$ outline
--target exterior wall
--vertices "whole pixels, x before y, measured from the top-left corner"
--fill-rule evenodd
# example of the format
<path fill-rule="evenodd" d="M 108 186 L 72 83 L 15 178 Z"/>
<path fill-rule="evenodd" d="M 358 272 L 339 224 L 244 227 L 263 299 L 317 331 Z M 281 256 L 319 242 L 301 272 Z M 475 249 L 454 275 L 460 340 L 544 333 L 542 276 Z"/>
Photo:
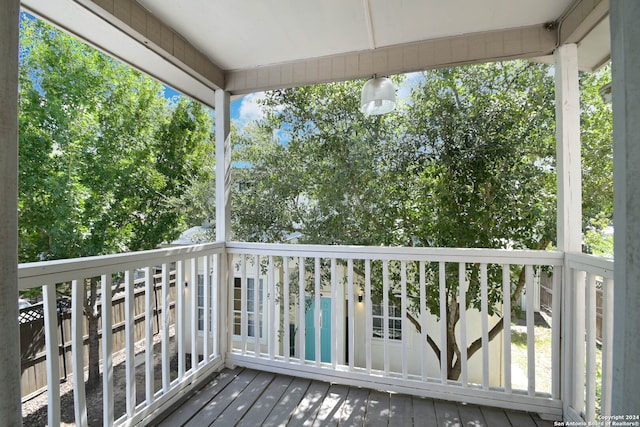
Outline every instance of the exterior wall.
<path fill-rule="evenodd" d="M 421 375 L 422 346 L 427 350 L 427 357 L 428 377 L 440 379 L 440 364 L 435 353 L 427 343 L 422 343 L 421 335 L 414 326 L 403 317 L 404 337 L 407 341 L 408 375 Z M 503 386 L 503 343 L 502 334 L 498 334 L 489 344 L 489 386 Z M 356 302 L 356 346 L 355 365 L 361 367 L 366 367 L 365 342 L 366 338 L 365 325 L 365 304 Z M 467 329 L 468 345 L 481 336 L 481 313 L 474 309 L 467 310 Z M 468 361 L 468 383 L 482 384 L 482 352 L 480 348 Z M 384 340 L 377 338 L 372 338 L 372 369 L 382 370 L 384 361 Z M 400 341 L 389 340 L 390 351 L 389 351 L 391 371 L 402 372 L 402 357 Z M 440 325 L 435 315 L 429 314 L 427 324 L 427 332 L 439 346 L 440 344 Z M 494 315 L 489 320 L 489 328 L 502 319 Z M 456 328 L 456 335 L 460 344 L 460 323 Z"/>

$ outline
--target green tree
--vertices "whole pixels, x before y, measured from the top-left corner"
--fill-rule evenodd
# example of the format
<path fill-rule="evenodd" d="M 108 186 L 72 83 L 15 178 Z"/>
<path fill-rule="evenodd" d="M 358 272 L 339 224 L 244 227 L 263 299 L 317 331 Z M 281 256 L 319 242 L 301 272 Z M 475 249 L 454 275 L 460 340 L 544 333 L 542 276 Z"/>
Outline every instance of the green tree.
<path fill-rule="evenodd" d="M 183 99 L 172 104 L 164 98 L 162 85 L 40 21 L 22 16 L 21 24 L 19 128 L 20 132 L 19 171 L 19 253 L 21 262 L 79 257 L 153 248 L 163 241 L 174 239 L 185 224 L 179 202 L 194 183 L 209 181 L 212 163 L 210 137 L 212 122 L 206 110 L 197 103 Z M 89 321 L 90 351 L 89 383 L 98 381 L 98 319 L 100 315 L 96 291 L 99 277 L 87 281 L 85 313 Z"/>
<path fill-rule="evenodd" d="M 605 236 L 602 230 L 612 224 L 613 216 L 613 128 L 611 106 L 604 103 L 599 93 L 600 88 L 611 81 L 611 66 L 607 65 L 597 72 L 580 74 L 581 130 L 582 189 L 583 209 L 583 228 L 585 235 L 585 241 L 595 254 L 613 256 L 613 236 Z"/>
<path fill-rule="evenodd" d="M 361 82 L 348 82 L 277 91 L 268 94 L 263 104 L 267 114 L 260 124 L 265 140 L 276 132 L 285 143 L 271 142 L 269 148 L 251 148 L 254 157 L 238 155 L 250 165 L 241 171 L 247 184 L 245 189 L 238 189 L 243 205 L 254 209 L 246 227 L 236 226 L 236 230 L 247 230 L 249 224 L 257 225 L 260 232 L 249 237 L 255 240 L 275 239 L 278 227 L 302 232 L 301 241 L 307 243 L 500 248 L 508 247 L 545 249 L 555 237 L 554 108 L 552 78 L 546 66 L 517 61 L 426 72 L 415 86 L 408 101 L 391 115 L 364 117 L 358 108 Z M 457 298 L 457 269 L 446 273 L 452 278 L 447 281 L 447 349 L 440 349 L 430 337 L 428 343 L 439 358 L 446 357 L 450 378 L 455 379 L 460 374 L 459 345 L 453 332 L 460 316 Z M 287 201 L 296 217 L 281 223 L 265 214 L 257 198 L 268 193 L 269 207 Z M 479 266 L 468 266 L 469 285 L 467 307 L 480 307 Z M 501 296 L 499 280 L 490 280 L 490 312 L 495 315 Z M 518 271 L 512 287 L 514 300 L 523 289 L 524 274 Z M 428 310 L 439 317 L 439 299 L 436 292 L 428 297 Z M 417 300 L 406 316 L 420 331 Z M 470 358 L 481 346 L 479 338 L 466 349 Z M 501 323 L 490 332 L 491 339 L 500 333 Z M 489 277 L 494 279 L 498 272 L 490 268 Z M 375 297 L 380 298 L 382 289 L 375 289 Z M 256 143 L 240 141 L 248 148 Z M 417 298 L 416 290 L 410 290 L 411 297 Z"/>

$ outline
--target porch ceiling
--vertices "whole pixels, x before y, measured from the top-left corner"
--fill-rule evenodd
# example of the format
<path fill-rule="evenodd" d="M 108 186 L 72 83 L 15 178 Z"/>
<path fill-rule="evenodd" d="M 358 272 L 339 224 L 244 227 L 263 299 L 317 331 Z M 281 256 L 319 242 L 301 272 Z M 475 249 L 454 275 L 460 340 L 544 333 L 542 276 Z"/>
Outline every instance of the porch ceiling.
<path fill-rule="evenodd" d="M 406 72 L 449 66 L 513 58 L 545 58 L 562 42 L 574 42 L 579 44 L 580 67 L 585 70 L 597 68 L 609 59 L 608 0 L 369 0 L 279 1 L 246 0 L 239 2 L 220 0 L 42 0 L 21 0 L 28 9 L 203 102 L 213 106 L 213 95 L 202 91 L 201 84 L 212 90 L 223 88 L 234 94 L 243 94 L 261 90 Z M 181 78 L 163 70 L 135 51 L 142 49 L 152 52 L 186 75 Z M 130 39 L 129 43 L 111 41 L 125 34 Z"/>

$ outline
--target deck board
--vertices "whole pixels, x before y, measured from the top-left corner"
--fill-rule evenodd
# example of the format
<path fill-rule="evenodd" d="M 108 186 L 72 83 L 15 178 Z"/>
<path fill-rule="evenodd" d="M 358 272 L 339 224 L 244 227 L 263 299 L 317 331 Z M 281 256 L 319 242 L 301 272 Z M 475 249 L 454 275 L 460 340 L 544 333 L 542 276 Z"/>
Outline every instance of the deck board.
<path fill-rule="evenodd" d="M 210 424 L 216 420 L 220 415 L 251 382 L 259 372 L 251 370 L 242 370 L 239 375 L 220 392 L 218 396 L 210 401 L 185 424 L 186 426 L 201 427 Z"/>
<path fill-rule="evenodd" d="M 453 427 L 458 427 L 462 425 L 460 419 L 458 408 L 456 403 L 447 401 L 440 401 L 438 400 L 434 402 L 437 421 L 437 425 L 441 425 Z"/>
<path fill-rule="evenodd" d="M 460 420 L 463 426 L 468 427 L 490 427 L 486 422 L 479 407 L 474 405 L 459 404 L 457 405 L 460 416 Z"/>
<path fill-rule="evenodd" d="M 185 425 L 187 421 L 213 399 L 242 371 L 239 367 L 233 370 L 225 370 L 221 372 L 205 386 L 189 399 L 172 412 L 157 425 L 163 427 L 168 427 Z"/>
<path fill-rule="evenodd" d="M 329 388 L 329 384 L 317 381 L 313 381 L 307 390 L 305 395 L 298 405 L 288 424 L 290 426 L 296 427 L 301 426 L 312 426 L 323 402 L 325 396 Z"/>
<path fill-rule="evenodd" d="M 348 392 L 348 387 L 343 385 L 332 384 L 327 392 L 313 424 L 314 427 L 337 426 L 340 420 L 342 407 Z"/>
<path fill-rule="evenodd" d="M 343 406 L 339 426 L 364 426 L 365 417 L 368 399 L 370 391 L 362 388 L 350 387 Z"/>
<path fill-rule="evenodd" d="M 413 399 L 413 419 L 416 420 L 417 425 L 422 425 L 437 426 L 437 420 L 435 410 L 434 402 L 432 399 L 428 399 L 414 396 Z"/>
<path fill-rule="evenodd" d="M 270 412 L 262 426 L 268 427 L 287 425 L 291 417 L 296 410 L 311 382 L 310 380 L 299 378 L 294 378 L 274 409 Z"/>
<path fill-rule="evenodd" d="M 318 426 L 432 426 L 507 427 L 516 426 L 547 427 L 554 424 L 529 413 L 445 401 L 322 382 L 242 368 L 224 370 L 192 396 L 166 414 L 158 415 L 161 426 Z"/>
<path fill-rule="evenodd" d="M 262 372 L 255 376 L 249 385 L 244 389 L 238 395 L 214 421 L 210 426 L 215 426 L 222 427 L 236 425 L 250 409 L 253 405 L 258 404 L 262 395 L 274 378 L 274 374 Z"/>
<path fill-rule="evenodd" d="M 252 427 L 265 424 L 267 418 L 275 408 L 293 381 L 293 377 L 287 376 L 277 376 L 269 385 L 260 399 L 254 403 L 246 414 L 238 424 L 238 427 Z M 288 420 L 290 414 L 294 406 L 292 406 L 284 419 Z"/>
<path fill-rule="evenodd" d="M 412 409 L 413 405 L 411 396 L 402 394 L 391 394 L 390 397 L 389 420 L 393 420 L 394 425 L 414 425 L 413 413 Z"/>
<path fill-rule="evenodd" d="M 365 425 L 373 427 L 384 426 L 388 426 L 388 419 L 390 403 L 390 398 L 389 394 L 374 390 L 369 395 L 365 418 Z"/>

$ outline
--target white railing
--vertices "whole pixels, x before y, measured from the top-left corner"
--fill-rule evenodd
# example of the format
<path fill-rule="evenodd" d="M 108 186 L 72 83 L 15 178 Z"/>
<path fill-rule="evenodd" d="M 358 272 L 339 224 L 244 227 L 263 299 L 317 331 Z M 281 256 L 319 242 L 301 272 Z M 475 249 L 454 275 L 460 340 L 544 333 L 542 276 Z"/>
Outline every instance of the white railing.
<path fill-rule="evenodd" d="M 224 343 L 219 340 L 220 318 L 226 318 L 225 308 L 217 303 L 223 301 L 225 289 L 217 286 L 225 258 L 224 243 L 211 244 L 116 255 L 25 264 L 19 266 L 19 290 L 41 287 L 44 301 L 48 396 L 48 426 L 60 426 L 60 372 L 56 304 L 56 287 L 62 284 L 71 284 L 72 294 L 72 359 L 75 424 L 81 427 L 88 424 L 84 373 L 87 365 L 84 348 L 85 334 L 84 325 L 85 287 L 88 280 L 99 278 L 99 291 L 101 307 L 111 307 L 112 293 L 116 285 L 122 285 L 125 296 L 125 329 L 126 341 L 124 359 L 126 376 L 124 413 L 114 413 L 114 387 L 113 334 L 102 333 L 101 342 L 103 425 L 129 425 L 137 423 L 178 398 L 190 384 L 199 382 L 223 365 Z M 141 271 L 145 279 L 144 348 L 137 356 L 134 335 L 136 314 L 134 304 L 134 274 Z M 154 344 L 154 311 L 152 271 L 161 270 L 162 291 L 161 302 L 161 323 L 158 329 L 160 350 Z M 101 331 L 112 331 L 113 311 L 105 308 L 101 313 Z M 144 400 L 136 401 L 136 373 L 140 368 L 144 374 Z M 169 291 L 170 274 L 176 277 L 175 305 L 170 314 Z M 177 358 L 177 372 L 171 371 L 170 362 L 173 357 Z M 155 372 L 158 368 L 159 361 L 160 378 L 155 381 Z M 171 313 L 176 323 L 170 324 Z"/>
<path fill-rule="evenodd" d="M 238 365 L 336 382 L 378 387 L 424 396 L 533 411 L 557 418 L 563 414 L 560 397 L 560 335 L 559 322 L 561 298 L 559 293 L 564 256 L 556 252 L 490 250 L 249 244 L 227 242 L 230 273 L 229 305 L 235 312 L 229 319 L 229 361 Z M 525 316 L 526 358 L 525 385 L 515 380 L 511 328 L 513 319 L 500 313 L 511 313 L 511 294 L 522 276 L 524 292 L 534 292 L 536 271 L 546 269 L 554 274 L 555 306 L 551 348 L 543 350 L 535 339 L 534 298 L 528 298 Z M 460 358 L 459 375 L 449 375 L 451 362 L 437 355 L 435 349 L 447 348 L 447 324 L 438 320 L 451 315 L 450 307 L 455 299 L 461 304 L 455 334 L 460 351 L 452 359 Z M 546 388 L 536 383 L 537 351 L 551 356 L 550 385 Z M 472 356 L 466 352 L 477 339 L 482 345 Z M 323 334 L 327 312 L 330 318 L 329 333 Z M 470 308 L 474 300 L 478 309 Z"/>
<path fill-rule="evenodd" d="M 235 364 L 275 372 L 464 402 L 532 411 L 553 418 L 592 420 L 610 413 L 613 262 L 596 257 L 555 252 L 470 249 L 363 247 L 257 244 L 228 242 L 109 256 L 26 264 L 19 266 L 20 290 L 41 286 L 44 298 L 49 410 L 48 425 L 60 426 L 60 372 L 55 287 L 64 282 L 72 287 L 72 360 L 76 425 L 88 425 L 84 376 L 74 374 L 85 371 L 84 288 L 87 279 L 99 277 L 102 307 L 108 307 L 115 284 L 124 289 L 126 342 L 125 351 L 126 386 L 125 410 L 114 411 L 114 371 L 112 334 L 102 334 L 103 425 L 129 425 L 148 420 L 156 410 L 167 407 L 222 366 Z M 535 295 L 536 279 L 542 271 L 553 276 L 550 344 L 538 341 L 534 298 L 527 298 L 518 324 L 512 315 L 512 293 L 518 286 L 527 295 Z M 143 348 L 136 352 L 134 333 L 136 314 L 133 292 L 135 271 L 142 272 L 146 289 Z M 602 379 L 595 374 L 597 365 L 595 291 L 597 282 L 603 285 Z M 160 338 L 154 347 L 152 273 L 159 270 L 162 283 Z M 450 360 L 437 352 L 453 342 L 443 318 L 452 317 L 453 307 L 459 307 L 455 335 L 457 347 Z M 144 399 L 136 398 L 136 372 L 144 372 Z M 102 331 L 110 331 L 113 321 L 110 310 L 102 310 Z M 175 300 L 169 304 L 169 281 L 175 278 Z M 170 370 L 170 358 L 177 357 L 177 370 Z M 601 401 L 595 399 L 601 383 Z M 458 372 L 451 368 L 459 359 Z M 162 372 L 155 382 L 154 371 Z M 551 378 L 546 385 L 540 377 Z"/>
<path fill-rule="evenodd" d="M 565 311 L 572 314 L 565 319 L 565 339 L 564 350 L 565 354 L 564 385 L 566 392 L 564 398 L 564 411 L 566 419 L 581 422 L 585 421 L 596 422 L 611 415 L 613 312 L 614 260 L 578 253 L 566 253 L 568 272 L 566 280 L 568 284 L 565 288 Z M 597 295 L 602 292 L 602 338 L 597 341 Z"/>

